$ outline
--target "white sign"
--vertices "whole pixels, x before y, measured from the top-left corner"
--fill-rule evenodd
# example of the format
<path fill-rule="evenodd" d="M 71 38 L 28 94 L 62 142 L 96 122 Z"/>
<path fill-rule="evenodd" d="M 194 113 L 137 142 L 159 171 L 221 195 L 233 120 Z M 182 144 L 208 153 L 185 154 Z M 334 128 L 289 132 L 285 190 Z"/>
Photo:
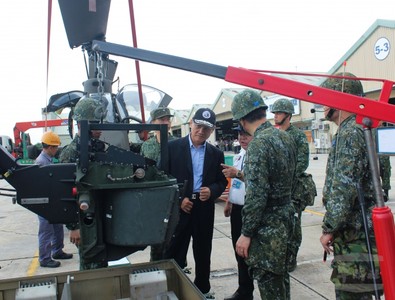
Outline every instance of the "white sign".
<path fill-rule="evenodd" d="M 395 155 L 395 142 L 394 144 L 395 138 L 395 127 L 387 127 L 385 128 L 378 128 L 377 131 L 376 142 L 377 148 L 377 152 L 381 154 L 386 154 Z"/>

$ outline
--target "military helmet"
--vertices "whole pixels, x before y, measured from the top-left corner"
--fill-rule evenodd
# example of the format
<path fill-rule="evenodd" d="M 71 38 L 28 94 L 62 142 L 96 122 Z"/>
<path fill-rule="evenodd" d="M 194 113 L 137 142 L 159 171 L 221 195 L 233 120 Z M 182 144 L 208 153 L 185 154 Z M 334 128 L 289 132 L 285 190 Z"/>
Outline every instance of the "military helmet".
<path fill-rule="evenodd" d="M 158 107 L 158 108 L 150 112 L 151 119 L 154 120 L 159 119 L 165 117 L 173 117 L 173 115 L 171 113 L 169 108 L 165 107 Z"/>
<path fill-rule="evenodd" d="M 106 115 L 106 111 L 104 107 L 102 106 L 100 102 L 91 98 L 83 98 L 79 100 L 74 109 L 73 119 L 77 121 L 85 120 L 92 121 L 101 121 Z"/>
<path fill-rule="evenodd" d="M 259 93 L 253 90 L 249 89 L 245 89 L 234 97 L 231 107 L 232 114 L 234 120 L 239 120 L 247 115 L 251 112 L 261 107 L 266 110 L 268 107 L 264 102 L 262 98 Z"/>
<path fill-rule="evenodd" d="M 279 98 L 281 99 L 276 100 L 272 106 L 271 111 L 273 113 L 279 112 L 283 112 L 289 114 L 294 114 L 294 107 L 293 103 L 289 100 L 284 98 Z"/>
<path fill-rule="evenodd" d="M 353 80 L 345 78 L 346 79 L 338 78 L 328 78 L 321 84 L 321 88 L 322 87 L 338 91 L 341 91 L 345 93 L 361 96 L 364 94 L 363 90 L 363 86 L 359 80 Z M 333 74 L 336 76 L 353 77 L 357 77 L 351 73 L 339 73 Z"/>
<path fill-rule="evenodd" d="M 48 145 L 53 146 L 58 146 L 61 144 L 59 136 L 55 133 L 51 131 L 48 131 L 44 133 L 41 139 L 41 142 Z"/>

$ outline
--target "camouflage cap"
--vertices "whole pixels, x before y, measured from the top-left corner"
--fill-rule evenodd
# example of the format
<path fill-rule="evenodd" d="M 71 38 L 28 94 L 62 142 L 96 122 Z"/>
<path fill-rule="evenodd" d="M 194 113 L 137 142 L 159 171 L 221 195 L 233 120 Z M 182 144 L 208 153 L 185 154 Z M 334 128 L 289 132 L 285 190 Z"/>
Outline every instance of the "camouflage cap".
<path fill-rule="evenodd" d="M 169 117 L 173 117 L 173 116 L 170 112 L 169 108 L 165 107 L 158 107 L 158 108 L 150 112 L 151 120 L 153 120 L 168 116 Z"/>
<path fill-rule="evenodd" d="M 272 106 L 271 108 L 271 112 L 274 113 L 279 112 L 283 112 L 289 114 L 294 114 L 294 106 L 292 102 L 289 99 L 281 98 L 277 100 L 276 100 Z"/>
<path fill-rule="evenodd" d="M 345 78 L 328 78 L 321 84 L 321 88 L 322 87 L 338 91 L 341 91 L 345 93 L 361 96 L 364 94 L 363 89 L 362 83 L 358 80 L 354 80 Z M 351 73 L 345 72 L 347 73 L 339 73 L 333 74 L 336 76 L 353 77 L 357 77 Z"/>
<path fill-rule="evenodd" d="M 235 96 L 232 103 L 231 108 L 234 120 L 238 120 L 244 117 L 253 111 L 261 107 L 266 110 L 268 107 L 264 102 L 262 98 L 259 93 L 251 89 L 246 89 Z"/>
<path fill-rule="evenodd" d="M 91 98 L 81 98 L 76 105 L 74 109 L 73 119 L 77 121 L 85 120 L 92 121 L 101 121 L 106 115 L 106 110 L 100 103 L 100 102 Z"/>

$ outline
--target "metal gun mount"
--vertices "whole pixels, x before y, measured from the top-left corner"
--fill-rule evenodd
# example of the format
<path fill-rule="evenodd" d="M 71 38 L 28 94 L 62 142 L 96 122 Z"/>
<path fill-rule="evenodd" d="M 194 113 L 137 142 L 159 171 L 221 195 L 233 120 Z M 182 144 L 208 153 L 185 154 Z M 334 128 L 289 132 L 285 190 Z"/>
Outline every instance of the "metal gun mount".
<path fill-rule="evenodd" d="M 98 262 L 118 259 L 153 244 L 168 243 L 178 221 L 178 196 L 179 190 L 176 179 L 167 176 L 167 125 L 147 124 L 90 124 L 86 121 L 81 121 L 80 153 L 76 163 L 65 163 L 42 166 L 36 165 L 22 165 L 4 149 L 0 146 L 0 175 L 17 190 L 16 199 L 18 204 L 47 219 L 52 223 L 78 223 L 84 243 L 80 247 L 80 253 L 86 262 Z M 157 168 L 156 163 L 140 155 L 111 145 L 105 151 L 93 152 L 89 135 L 90 130 L 113 130 L 117 131 L 134 130 L 160 130 L 161 138 L 161 166 Z"/>

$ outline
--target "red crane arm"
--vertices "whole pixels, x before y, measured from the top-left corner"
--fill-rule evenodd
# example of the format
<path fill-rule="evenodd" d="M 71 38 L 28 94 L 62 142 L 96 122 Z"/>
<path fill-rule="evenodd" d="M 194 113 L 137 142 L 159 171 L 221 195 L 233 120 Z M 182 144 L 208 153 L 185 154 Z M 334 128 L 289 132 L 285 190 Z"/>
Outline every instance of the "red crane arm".
<path fill-rule="evenodd" d="M 14 132 L 14 139 L 15 147 L 19 147 L 21 145 L 22 141 L 21 137 L 21 133 L 25 132 L 29 129 L 34 128 L 40 128 L 58 126 L 64 126 L 68 124 L 68 120 L 66 119 L 56 119 L 54 120 L 44 120 L 36 121 L 18 122 L 15 124 L 13 132 Z"/>
<path fill-rule="evenodd" d="M 286 96 L 335 108 L 351 112 L 357 114 L 357 122 L 362 124 L 362 118 L 367 117 L 373 121 L 372 127 L 377 127 L 380 120 L 395 123 L 395 106 L 388 103 L 394 82 L 388 80 L 364 78 L 358 78 L 359 80 L 381 81 L 383 85 L 380 96 L 378 100 L 357 96 L 299 82 L 259 72 L 241 68 L 228 67 L 225 78 L 226 81 L 243 85 L 262 90 L 268 91 Z M 322 77 L 339 77 L 337 76 L 324 76 Z M 351 79 L 356 79 L 356 78 L 344 77 Z"/>

